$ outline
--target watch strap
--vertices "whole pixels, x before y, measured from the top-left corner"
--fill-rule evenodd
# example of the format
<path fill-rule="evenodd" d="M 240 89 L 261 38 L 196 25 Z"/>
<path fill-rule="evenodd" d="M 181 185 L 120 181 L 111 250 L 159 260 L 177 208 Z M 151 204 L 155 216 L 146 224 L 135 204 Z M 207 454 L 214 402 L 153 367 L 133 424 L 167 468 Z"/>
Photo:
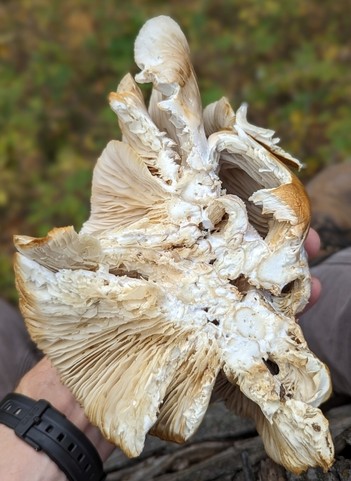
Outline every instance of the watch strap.
<path fill-rule="evenodd" d="M 0 423 L 12 428 L 17 435 L 36 450 L 45 452 L 57 465 L 63 471 L 70 481 L 103 481 L 106 476 L 103 470 L 103 464 L 99 455 L 95 448 L 88 438 L 60 412 L 45 400 L 36 401 L 26 396 L 16 393 L 10 393 L 0 403 Z"/>

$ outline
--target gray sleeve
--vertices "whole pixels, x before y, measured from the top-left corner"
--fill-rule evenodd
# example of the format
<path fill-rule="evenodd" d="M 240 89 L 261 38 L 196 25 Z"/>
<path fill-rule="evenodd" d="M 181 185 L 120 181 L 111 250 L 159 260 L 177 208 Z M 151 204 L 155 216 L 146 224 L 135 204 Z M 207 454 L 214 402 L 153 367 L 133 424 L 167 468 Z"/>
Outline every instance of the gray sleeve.
<path fill-rule="evenodd" d="M 322 291 L 321 296 L 317 303 L 300 318 L 300 323 L 307 341 L 310 348 L 321 360 L 327 364 L 331 372 L 334 393 L 351 396 L 351 248 L 347 248 L 335 254 L 319 265 L 312 269 L 312 275 L 319 278 L 322 284 Z"/>
<path fill-rule="evenodd" d="M 31 340 L 27 332 L 22 318 L 18 310 L 6 302 L 0 299 L 0 399 L 13 390 L 21 378 L 42 356 L 41 352 L 39 351 Z"/>

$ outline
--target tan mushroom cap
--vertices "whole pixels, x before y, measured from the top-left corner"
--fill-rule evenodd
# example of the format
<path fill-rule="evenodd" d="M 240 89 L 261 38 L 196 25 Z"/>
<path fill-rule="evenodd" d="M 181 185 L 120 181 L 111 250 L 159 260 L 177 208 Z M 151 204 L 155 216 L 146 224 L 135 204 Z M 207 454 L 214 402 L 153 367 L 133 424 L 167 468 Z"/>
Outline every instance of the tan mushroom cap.
<path fill-rule="evenodd" d="M 230 409 L 254 419 L 269 455 L 296 474 L 312 466 L 329 467 L 333 461 L 333 447 L 327 422 L 318 407 L 331 393 L 329 371 L 308 348 L 295 318 L 308 302 L 310 287 L 307 257 L 302 245 L 310 222 L 309 202 L 302 186 L 288 166 L 300 167 L 300 163 L 279 147 L 272 131 L 251 125 L 247 122 L 245 105 L 234 112 L 225 98 L 203 109 L 186 39 L 178 26 L 170 17 L 160 16 L 146 22 L 135 42 L 135 59 L 141 69 L 136 81 L 154 83 L 149 108 L 145 106 L 141 91 L 129 74 L 123 78 L 116 92 L 110 94 L 109 101 L 118 118 L 123 137 L 121 141 L 110 141 L 98 160 L 93 175 L 90 216 L 78 234 L 72 227 L 54 229 L 43 239 L 15 236 L 17 250 L 15 269 L 21 309 L 32 338 L 49 357 L 93 424 L 130 457 L 141 453 L 148 432 L 167 440 L 182 442 L 188 439 L 200 425 L 212 396 L 225 400 Z"/>

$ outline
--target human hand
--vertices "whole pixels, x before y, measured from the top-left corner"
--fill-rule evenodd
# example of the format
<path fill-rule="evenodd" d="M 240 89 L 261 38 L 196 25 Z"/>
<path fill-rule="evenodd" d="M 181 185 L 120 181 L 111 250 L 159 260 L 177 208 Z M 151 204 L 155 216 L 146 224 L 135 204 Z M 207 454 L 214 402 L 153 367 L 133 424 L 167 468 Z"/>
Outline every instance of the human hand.
<path fill-rule="evenodd" d="M 94 445 L 102 460 L 106 460 L 114 447 L 104 439 L 99 430 L 90 424 L 83 411 L 67 387 L 61 383 L 57 372 L 47 358 L 43 359 L 23 377 L 16 389 L 17 393 L 25 395 L 35 400 L 44 399 L 49 402 L 79 428 Z M 12 429 L 0 424 L 0 480 L 5 481 L 67 481 L 66 477 L 49 457 L 42 451 L 38 452 L 15 435 Z"/>
<path fill-rule="evenodd" d="M 309 257 L 311 259 L 317 256 L 320 249 L 320 238 L 317 232 L 312 228 L 310 228 L 307 237 L 305 241 L 305 248 Z M 311 290 L 311 295 L 308 303 L 304 311 L 304 312 L 315 304 L 319 297 L 321 292 L 321 284 L 318 278 L 312 276 L 311 283 L 312 281 Z"/>

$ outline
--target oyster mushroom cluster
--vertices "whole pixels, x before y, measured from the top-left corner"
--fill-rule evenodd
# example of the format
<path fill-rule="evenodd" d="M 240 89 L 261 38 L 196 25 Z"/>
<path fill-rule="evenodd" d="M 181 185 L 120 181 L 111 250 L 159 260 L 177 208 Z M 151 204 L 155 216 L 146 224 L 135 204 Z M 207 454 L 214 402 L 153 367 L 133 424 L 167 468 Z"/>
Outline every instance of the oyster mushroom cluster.
<path fill-rule="evenodd" d="M 78 233 L 71 227 L 55 228 L 44 238 L 15 236 L 16 254 L 15 269 L 21 309 L 32 338 L 51 361 L 94 425 L 98 426 L 105 437 L 132 457 L 141 454 L 147 432 L 170 441 L 183 442 L 195 432 L 204 417 L 211 398 L 222 399 L 237 413 L 254 419 L 269 456 L 295 473 L 317 465 L 327 469 L 333 462 L 333 447 L 326 420 L 317 406 L 331 394 L 328 369 L 309 351 L 295 316 L 309 302 L 310 282 L 307 259 L 303 244 L 309 225 L 309 203 L 301 183 L 287 167 L 300 167 L 299 162 L 279 147 L 273 131 L 251 125 L 246 118 L 247 108 L 244 104 L 235 113 L 225 97 L 203 109 L 186 39 L 178 25 L 170 17 L 160 16 L 146 22 L 135 41 L 135 59 L 140 71 L 135 78 L 138 83 L 153 83 L 149 107 L 145 107 L 142 92 L 130 74 L 126 75 L 108 99 L 118 118 L 123 137 L 109 142 L 98 161 L 93 174 L 90 216 Z"/>

